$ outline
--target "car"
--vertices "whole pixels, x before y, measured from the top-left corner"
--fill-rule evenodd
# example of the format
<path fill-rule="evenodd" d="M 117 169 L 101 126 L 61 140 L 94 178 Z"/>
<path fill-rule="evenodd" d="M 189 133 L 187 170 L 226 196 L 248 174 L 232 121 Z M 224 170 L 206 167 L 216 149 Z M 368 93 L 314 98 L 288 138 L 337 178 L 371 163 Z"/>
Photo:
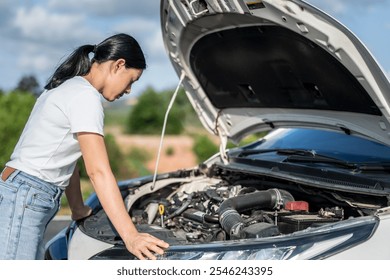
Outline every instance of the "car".
<path fill-rule="evenodd" d="M 212 0 L 178 1 L 161 0 L 161 25 L 166 52 L 192 105 L 206 130 L 220 138 L 220 151 L 196 167 L 117 182 L 124 202 L 138 230 L 149 233 L 168 242 L 171 247 L 157 259 L 167 260 L 286 260 L 311 259 L 390 259 L 390 206 L 390 83 L 380 66 L 359 39 L 340 23 L 314 6 L 300 0 L 252 0 L 216 1 Z M 46 259 L 136 259 L 127 251 L 94 193 L 86 202 L 93 210 L 93 215 L 81 221 L 73 222 L 50 241 L 46 248 Z M 249 136 L 256 139 L 252 142 L 235 146 L 227 143 L 238 143 Z"/>

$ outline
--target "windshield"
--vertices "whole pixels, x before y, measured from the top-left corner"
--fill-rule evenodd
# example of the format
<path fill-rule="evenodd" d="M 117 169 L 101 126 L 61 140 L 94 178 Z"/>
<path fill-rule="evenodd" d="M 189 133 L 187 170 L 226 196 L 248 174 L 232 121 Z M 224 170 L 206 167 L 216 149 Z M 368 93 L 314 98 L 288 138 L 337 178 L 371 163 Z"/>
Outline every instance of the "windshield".
<path fill-rule="evenodd" d="M 362 138 L 346 134 L 342 132 L 337 132 L 309 129 L 277 129 L 269 134 L 260 141 L 244 148 L 246 150 L 300 149 L 312 151 L 316 153 L 349 162 L 362 163 L 367 163 L 390 162 L 390 147 Z"/>

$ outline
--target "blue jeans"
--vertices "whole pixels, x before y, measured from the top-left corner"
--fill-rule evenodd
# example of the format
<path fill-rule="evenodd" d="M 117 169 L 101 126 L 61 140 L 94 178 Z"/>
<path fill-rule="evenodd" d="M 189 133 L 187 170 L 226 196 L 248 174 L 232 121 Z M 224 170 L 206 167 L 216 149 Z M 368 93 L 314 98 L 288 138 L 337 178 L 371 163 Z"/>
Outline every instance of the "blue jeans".
<path fill-rule="evenodd" d="M 44 233 L 48 224 L 55 215 L 59 209 L 61 196 L 63 191 L 58 187 L 33 176 L 17 170 L 9 176 L 5 182 L 0 178 L 0 259 L 43 259 L 44 255 L 44 246 L 43 241 Z"/>

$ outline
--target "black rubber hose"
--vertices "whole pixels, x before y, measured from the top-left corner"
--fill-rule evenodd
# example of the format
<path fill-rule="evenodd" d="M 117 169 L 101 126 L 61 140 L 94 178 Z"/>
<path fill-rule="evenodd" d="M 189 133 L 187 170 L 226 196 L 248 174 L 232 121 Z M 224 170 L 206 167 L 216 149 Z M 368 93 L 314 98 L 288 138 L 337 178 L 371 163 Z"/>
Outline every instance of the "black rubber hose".
<path fill-rule="evenodd" d="M 206 223 L 204 222 L 217 224 L 219 223 L 219 219 L 218 216 L 213 216 L 205 213 L 201 211 L 196 209 L 191 208 L 187 210 L 182 214 L 185 218 L 201 223 Z"/>
<path fill-rule="evenodd" d="M 204 217 L 204 221 L 210 223 L 218 223 L 219 221 L 219 220 L 218 216 L 215 216 L 206 214 Z"/>
<path fill-rule="evenodd" d="M 270 189 L 268 190 L 255 192 L 231 198 L 224 201 L 219 208 L 218 213 L 219 217 L 219 221 L 223 229 L 233 238 L 243 238 L 242 228 L 244 227 L 242 216 L 238 213 L 253 209 L 268 209 L 272 210 L 282 208 L 289 201 L 294 201 L 293 196 L 287 191 L 276 189 Z"/>
<path fill-rule="evenodd" d="M 191 203 L 192 202 L 193 194 L 189 194 L 186 200 L 181 206 L 181 207 L 176 210 L 176 211 L 168 216 L 167 219 L 170 219 L 174 217 L 179 215 L 185 211 Z"/>

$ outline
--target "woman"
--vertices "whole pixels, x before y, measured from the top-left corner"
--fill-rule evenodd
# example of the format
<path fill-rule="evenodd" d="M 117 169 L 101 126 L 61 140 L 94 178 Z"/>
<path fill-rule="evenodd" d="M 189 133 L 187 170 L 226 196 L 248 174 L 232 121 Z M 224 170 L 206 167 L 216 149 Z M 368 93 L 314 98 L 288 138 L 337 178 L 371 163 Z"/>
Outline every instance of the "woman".
<path fill-rule="evenodd" d="M 146 67 L 144 55 L 137 41 L 131 36 L 124 34 L 118 34 L 108 38 L 97 45 L 84 45 L 75 50 L 55 71 L 35 105 L 11 157 L 1 175 L 0 186 L 0 259 L 43 259 L 43 236 L 47 225 L 58 210 L 61 196 L 64 190 L 68 198 L 74 219 L 85 217 L 90 213 L 90 209 L 84 206 L 81 197 L 76 162 L 82 154 L 89 178 L 106 213 L 130 252 L 140 259 L 156 259 L 155 254 L 162 254 L 168 244 L 150 235 L 138 232 L 125 208 L 121 195 L 110 167 L 103 136 L 103 123 L 104 113 L 100 98 L 102 96 L 109 101 L 113 101 L 130 92 L 132 84 L 138 80 Z M 93 59 L 88 57 L 93 52 Z"/>

